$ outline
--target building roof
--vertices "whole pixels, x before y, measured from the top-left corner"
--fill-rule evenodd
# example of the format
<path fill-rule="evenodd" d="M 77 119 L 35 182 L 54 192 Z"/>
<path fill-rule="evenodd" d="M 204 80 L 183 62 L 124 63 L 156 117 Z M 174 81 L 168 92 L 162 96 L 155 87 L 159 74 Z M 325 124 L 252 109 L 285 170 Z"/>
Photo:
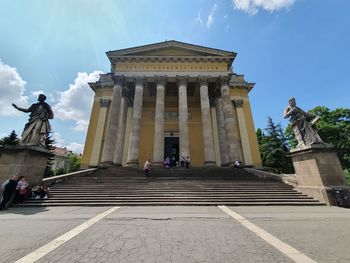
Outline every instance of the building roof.
<path fill-rule="evenodd" d="M 72 151 L 67 149 L 66 147 L 55 147 L 54 152 L 55 155 L 61 156 L 65 156 L 69 154 L 72 154 Z"/>
<path fill-rule="evenodd" d="M 111 51 L 106 52 L 107 56 L 109 57 L 117 55 L 120 56 L 125 55 L 129 55 L 141 53 L 167 48 L 175 48 L 189 50 L 195 52 L 202 53 L 202 55 L 221 56 L 228 56 L 234 58 L 237 54 L 234 52 L 228 51 L 197 45 L 177 41 L 173 40 L 161 42 L 151 44 L 134 47 L 122 49 Z"/>

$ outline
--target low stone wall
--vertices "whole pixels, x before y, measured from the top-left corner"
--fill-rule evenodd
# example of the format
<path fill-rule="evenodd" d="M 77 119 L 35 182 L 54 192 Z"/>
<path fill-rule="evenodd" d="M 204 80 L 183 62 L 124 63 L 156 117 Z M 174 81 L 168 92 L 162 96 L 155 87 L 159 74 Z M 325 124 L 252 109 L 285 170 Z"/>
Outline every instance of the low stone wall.
<path fill-rule="evenodd" d="M 99 169 L 97 168 L 89 168 L 91 169 L 87 169 L 74 172 L 60 175 L 46 178 L 43 178 L 42 182 L 46 184 L 47 185 L 51 185 L 56 183 L 61 182 L 73 176 L 84 176 L 89 174 Z"/>
<path fill-rule="evenodd" d="M 294 174 L 277 174 L 269 172 L 262 170 L 251 168 L 245 168 L 243 169 L 253 174 L 258 177 L 263 178 L 271 178 L 274 180 L 282 182 L 287 183 L 293 186 L 297 186 L 298 185 L 296 175 Z"/>

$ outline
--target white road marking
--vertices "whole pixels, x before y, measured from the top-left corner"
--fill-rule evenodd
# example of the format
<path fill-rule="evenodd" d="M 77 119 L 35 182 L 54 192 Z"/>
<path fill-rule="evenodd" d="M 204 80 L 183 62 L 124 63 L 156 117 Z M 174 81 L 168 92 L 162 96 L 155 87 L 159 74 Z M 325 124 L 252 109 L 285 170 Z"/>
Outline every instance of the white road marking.
<path fill-rule="evenodd" d="M 291 259 L 298 263 L 317 263 L 315 261 L 294 248 L 283 242 L 269 233 L 259 227 L 255 225 L 245 218 L 232 210 L 225 206 L 218 206 L 220 209 L 233 218 L 242 225 L 251 231 L 271 245 L 280 251 Z"/>
<path fill-rule="evenodd" d="M 15 263 L 31 263 L 35 262 L 68 241 L 76 236 L 102 219 L 115 211 L 121 207 L 113 207 L 101 213 L 92 218 L 71 230 L 64 234 L 58 237 L 47 244 L 30 253 L 22 258 L 16 261 Z"/>

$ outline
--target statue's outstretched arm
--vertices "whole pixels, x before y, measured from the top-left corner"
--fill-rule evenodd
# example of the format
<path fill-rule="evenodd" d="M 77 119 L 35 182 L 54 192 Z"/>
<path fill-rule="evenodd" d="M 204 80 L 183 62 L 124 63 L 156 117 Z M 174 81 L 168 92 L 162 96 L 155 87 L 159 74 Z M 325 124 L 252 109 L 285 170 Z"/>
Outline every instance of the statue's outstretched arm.
<path fill-rule="evenodd" d="M 283 116 L 285 119 L 289 118 L 290 108 L 288 107 L 286 107 L 284 111 Z"/>
<path fill-rule="evenodd" d="M 31 112 L 31 109 L 29 108 L 27 109 L 18 107 L 18 106 L 13 103 L 12 102 L 12 106 L 16 109 L 23 112 Z"/>

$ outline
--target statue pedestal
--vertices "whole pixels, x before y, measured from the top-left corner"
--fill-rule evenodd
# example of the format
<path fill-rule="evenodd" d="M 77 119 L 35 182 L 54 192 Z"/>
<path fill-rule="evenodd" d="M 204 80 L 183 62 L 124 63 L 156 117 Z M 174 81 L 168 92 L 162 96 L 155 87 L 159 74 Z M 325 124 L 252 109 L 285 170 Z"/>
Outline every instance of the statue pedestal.
<path fill-rule="evenodd" d="M 291 150 L 290 155 L 292 159 L 298 183 L 297 189 L 301 192 L 329 205 L 336 205 L 336 203 L 332 192 L 333 188 L 337 187 L 349 189 L 347 185 L 341 165 L 333 147 L 319 145 L 316 147 L 309 147 L 301 149 L 297 149 Z"/>
<path fill-rule="evenodd" d="M 45 168 L 47 164 L 48 159 L 51 155 L 50 151 L 41 147 L 37 146 L 25 145 L 18 145 L 8 146 L 8 145 L 3 148 L 0 148 L 0 183 L 8 179 L 14 175 L 25 176 L 31 186 L 33 186 L 41 183 L 44 175 Z"/>

